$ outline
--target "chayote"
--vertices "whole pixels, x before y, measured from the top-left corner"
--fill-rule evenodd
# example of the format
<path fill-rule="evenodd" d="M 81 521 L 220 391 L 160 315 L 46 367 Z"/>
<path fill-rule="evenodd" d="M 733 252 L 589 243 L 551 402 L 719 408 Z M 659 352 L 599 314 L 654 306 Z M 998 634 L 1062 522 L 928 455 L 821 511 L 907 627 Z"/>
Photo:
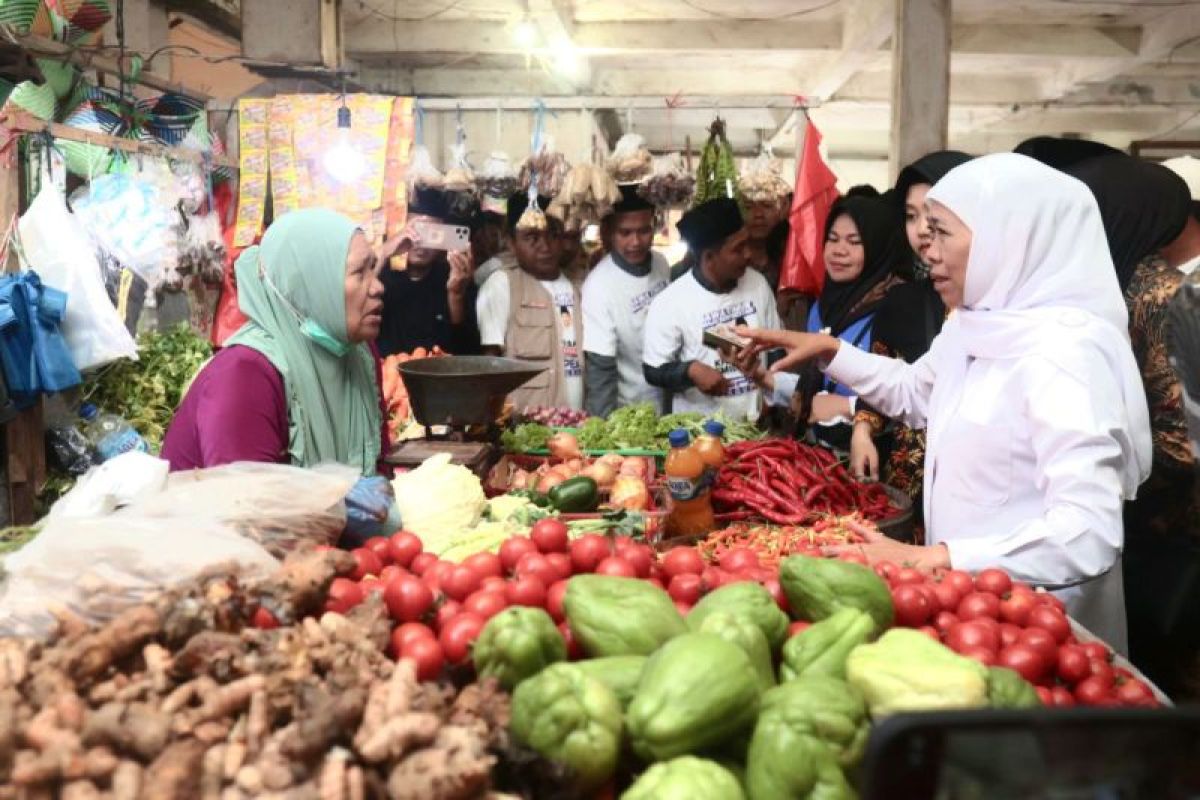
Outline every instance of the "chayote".
<path fill-rule="evenodd" d="M 690 756 L 684 756 L 668 761 L 654 764 L 627 790 L 621 796 L 621 800 L 744 800 L 745 796 L 736 777 L 716 762 Z"/>
<path fill-rule="evenodd" d="M 988 697 L 991 707 L 1001 709 L 1020 709 L 1041 707 L 1042 703 L 1035 688 L 1018 673 L 1011 669 L 1002 667 L 989 667 L 988 672 Z"/>
<path fill-rule="evenodd" d="M 702 597 L 688 614 L 687 621 L 690 629 L 699 630 L 707 616 L 715 612 L 728 612 L 751 621 L 762 630 L 772 653 L 776 653 L 786 640 L 789 623 L 788 617 L 779 607 L 770 593 L 760 584 L 748 581 L 740 581 L 722 587 Z"/>
<path fill-rule="evenodd" d="M 670 597 L 665 591 L 645 581 L 620 577 L 596 575 L 580 575 L 570 579 L 563 601 L 566 619 L 573 634 L 590 657 L 602 657 L 624 655 L 649 655 L 670 639 L 686 631 L 687 627 Z"/>
<path fill-rule="evenodd" d="M 771 653 L 766 639 L 761 630 L 751 620 L 723 611 L 709 614 L 699 628 L 699 632 L 712 633 L 717 635 L 742 649 L 750 659 L 760 679 L 760 686 L 764 691 L 776 685 Z"/>
<path fill-rule="evenodd" d="M 524 680 L 535 675 L 550 664 L 566 660 L 566 643 L 549 614 L 541 608 L 514 606 L 504 610 L 489 620 L 473 646 L 472 657 L 478 677 L 494 677 L 509 691 Z"/>
<path fill-rule="evenodd" d="M 765 693 L 762 698 L 760 720 L 769 714 L 778 715 L 793 731 L 815 735 L 829 748 L 842 768 L 848 769 L 856 765 L 862 757 L 870 730 L 866 705 L 861 693 L 842 680 L 820 675 L 806 675 L 804 679 L 785 683 Z"/>
<path fill-rule="evenodd" d="M 979 662 L 959 655 L 919 631 L 905 628 L 896 628 L 887 632 L 874 644 L 860 645 L 851 652 L 846 663 L 847 682 L 862 692 L 872 717 L 876 718 L 900 711 L 917 711 L 984 707 L 988 705 L 988 669 Z"/>
<path fill-rule="evenodd" d="M 791 681 L 801 677 L 807 678 L 811 675 L 824 675 L 844 679 L 846 672 L 846 659 L 855 647 L 870 640 L 874 633 L 874 621 L 866 613 L 853 608 L 843 608 L 788 640 L 784 646 L 780 675 L 781 681 Z"/>
<path fill-rule="evenodd" d="M 870 569 L 862 565 L 838 560 L 803 556 L 790 556 L 782 562 L 780 568 L 780 581 L 794 614 L 815 622 L 825 619 L 842 608 L 856 608 L 868 614 L 874 622 L 876 634 L 885 630 L 893 623 L 894 610 L 890 592 L 886 583 Z"/>
<path fill-rule="evenodd" d="M 636 691 L 647 657 L 634 655 L 635 656 L 616 656 L 578 661 L 574 664 L 585 673 L 608 686 L 615 694 L 623 709 L 628 707 Z"/>
<path fill-rule="evenodd" d="M 856 795 L 831 749 L 803 725 L 793 725 L 788 712 L 777 709 L 761 716 L 756 726 L 747 758 L 746 787 L 749 800 L 854 800 Z"/>

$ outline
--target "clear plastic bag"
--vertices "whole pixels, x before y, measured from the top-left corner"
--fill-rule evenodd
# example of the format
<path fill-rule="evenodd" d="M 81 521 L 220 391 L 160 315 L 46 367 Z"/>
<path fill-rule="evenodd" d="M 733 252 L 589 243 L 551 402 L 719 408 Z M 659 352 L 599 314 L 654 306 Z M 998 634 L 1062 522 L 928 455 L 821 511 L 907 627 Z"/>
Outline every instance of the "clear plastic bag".
<path fill-rule="evenodd" d="M 520 187 L 517 174 L 507 153 L 500 151 L 493 151 L 476 174 L 476 186 L 480 193 L 485 196 L 505 200 Z"/>
<path fill-rule="evenodd" d="M 650 175 L 652 168 L 652 157 L 646 145 L 644 137 L 635 133 L 627 133 L 619 139 L 607 163 L 608 171 L 618 183 L 638 183 Z"/>
<path fill-rule="evenodd" d="M 475 173 L 467 158 L 466 142 L 462 141 L 450 147 L 449 166 L 444 176 L 443 185 L 444 190 L 448 192 L 473 193 L 475 188 Z"/>
<path fill-rule="evenodd" d="M 695 177 L 686 170 L 682 156 L 677 152 L 653 159 L 652 174 L 637 188 L 640 196 L 660 209 L 685 207 L 690 204 L 695 192 Z"/>
<path fill-rule="evenodd" d="M 410 186 L 439 189 L 443 188 L 445 180 L 441 172 L 434 166 L 431 155 L 426 147 L 422 144 L 418 144 L 413 147 L 406 175 L 407 182 Z"/>
<path fill-rule="evenodd" d="M 792 187 L 782 178 L 782 163 L 767 150 L 763 150 L 748 166 L 742 173 L 738 181 L 738 190 L 746 201 L 759 203 L 780 202 L 792 191 Z"/>
<path fill-rule="evenodd" d="M 98 177 L 85 189 L 72 195 L 72 206 L 78 220 L 91 237 L 125 266 L 138 273 L 154 288 L 162 278 L 164 261 L 169 261 L 175 238 L 173 208 L 169 198 L 162 198 L 154 180 L 143 180 L 129 175 L 111 174 Z"/>

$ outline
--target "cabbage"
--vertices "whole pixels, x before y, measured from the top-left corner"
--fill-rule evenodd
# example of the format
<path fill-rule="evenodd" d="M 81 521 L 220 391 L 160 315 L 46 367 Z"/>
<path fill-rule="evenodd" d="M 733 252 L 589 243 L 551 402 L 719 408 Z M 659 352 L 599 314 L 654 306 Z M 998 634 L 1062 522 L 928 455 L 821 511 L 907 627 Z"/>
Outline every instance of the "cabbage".
<path fill-rule="evenodd" d="M 427 459 L 418 467 L 410 472 L 398 475 L 393 482 L 396 503 L 405 529 L 419 535 L 426 551 L 438 554 L 450 548 L 463 532 L 474 527 L 479 521 L 487 505 L 481 482 L 470 470 L 460 465 L 451 464 L 451 454 L 439 453 Z"/>

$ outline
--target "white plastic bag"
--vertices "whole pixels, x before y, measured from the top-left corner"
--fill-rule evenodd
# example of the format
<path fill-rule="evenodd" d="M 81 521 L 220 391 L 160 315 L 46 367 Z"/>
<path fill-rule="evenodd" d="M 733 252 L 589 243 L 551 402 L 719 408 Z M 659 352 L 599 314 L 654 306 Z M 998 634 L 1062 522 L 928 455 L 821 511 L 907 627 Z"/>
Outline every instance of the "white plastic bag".
<path fill-rule="evenodd" d="M 618 183 L 637 183 L 648 177 L 652 169 L 652 157 L 642 136 L 632 133 L 621 136 L 607 162 L 608 171 Z"/>
<path fill-rule="evenodd" d="M 163 279 L 163 265 L 174 248 L 176 235 L 173 205 L 170 198 L 161 196 L 153 180 L 141 180 L 129 175 L 109 174 L 96 177 L 85 190 L 73 195 L 72 204 L 76 217 L 85 230 L 102 248 L 117 258 L 121 263 L 141 276 L 153 290 Z"/>
<path fill-rule="evenodd" d="M 519 188 L 519 181 L 516 171 L 507 153 L 500 151 L 493 151 L 476 174 L 476 185 L 481 194 L 487 197 L 497 198 L 505 200 Z"/>
<path fill-rule="evenodd" d="M 76 219 L 68 210 L 63 195 L 52 183 L 47 180 L 18 224 L 20 250 L 25 268 L 35 270 L 47 285 L 67 293 L 68 299 L 61 329 L 76 367 L 81 371 L 104 365 L 120 358 L 137 358 L 137 346 L 108 297 L 93 246 Z"/>
<path fill-rule="evenodd" d="M 169 469 L 169 462 L 141 452 L 131 451 L 113 458 L 91 469 L 79 479 L 73 488 L 55 503 L 48 514 L 48 518 L 92 518 L 109 514 L 117 509 L 137 502 L 161 491 L 166 485 Z"/>
<path fill-rule="evenodd" d="M 444 186 L 445 179 L 441 172 L 435 167 L 428 149 L 421 143 L 412 148 L 410 159 L 406 174 L 406 181 L 410 187 L 440 189 Z"/>
<path fill-rule="evenodd" d="M 749 202 L 770 203 L 781 202 L 792 190 L 792 186 L 783 179 L 781 162 L 773 156 L 768 149 L 763 149 L 757 157 L 743 170 L 738 182 L 739 193 Z"/>

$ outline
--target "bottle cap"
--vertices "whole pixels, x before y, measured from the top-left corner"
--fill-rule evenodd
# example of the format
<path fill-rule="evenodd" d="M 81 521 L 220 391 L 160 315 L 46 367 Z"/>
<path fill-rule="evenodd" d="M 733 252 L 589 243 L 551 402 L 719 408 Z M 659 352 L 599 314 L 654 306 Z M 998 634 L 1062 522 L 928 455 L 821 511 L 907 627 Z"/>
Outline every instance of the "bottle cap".
<path fill-rule="evenodd" d="M 725 431 L 725 427 L 721 422 L 714 420 L 708 420 L 704 423 L 703 427 L 706 433 L 716 437 L 722 437 Z"/>
<path fill-rule="evenodd" d="M 85 403 L 81 405 L 79 412 L 79 416 L 85 420 L 90 421 L 94 419 L 98 416 L 98 408 L 93 403 Z"/>
<path fill-rule="evenodd" d="M 680 448 L 688 446 L 690 442 L 690 436 L 687 430 L 683 429 L 675 429 L 669 433 L 668 438 L 669 443 L 672 448 Z"/>

